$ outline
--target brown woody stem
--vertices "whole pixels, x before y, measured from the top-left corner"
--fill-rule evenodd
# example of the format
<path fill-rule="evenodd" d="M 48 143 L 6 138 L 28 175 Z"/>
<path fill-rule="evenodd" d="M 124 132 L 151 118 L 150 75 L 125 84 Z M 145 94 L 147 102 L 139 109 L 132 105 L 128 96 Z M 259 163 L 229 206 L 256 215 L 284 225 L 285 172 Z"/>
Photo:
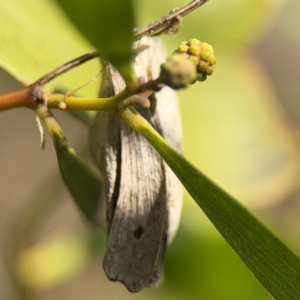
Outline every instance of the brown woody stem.
<path fill-rule="evenodd" d="M 134 34 L 134 40 L 138 40 L 145 36 L 150 35 L 154 35 L 158 32 L 162 32 L 167 28 L 173 24 L 178 20 L 191 12 L 207 2 L 209 0 L 194 0 L 180 8 L 173 9 L 173 10 L 161 18 L 150 24 L 140 29 L 137 29 Z"/>
<path fill-rule="evenodd" d="M 42 96 L 43 91 L 41 87 L 35 85 L 32 85 L 25 87 L 16 91 L 4 94 L 0 96 L 0 111 L 11 109 L 19 107 L 25 107 L 29 108 L 34 109 L 40 104 L 43 102 L 43 94 Z"/>
<path fill-rule="evenodd" d="M 55 69 L 42 77 L 34 83 L 28 86 L 13 92 L 7 93 L 0 96 L 0 111 L 6 110 L 19 107 L 25 107 L 33 109 L 36 109 L 38 105 L 47 101 L 43 87 L 47 83 L 58 76 L 85 62 L 99 56 L 96 51 L 92 51 L 75 59 Z"/>

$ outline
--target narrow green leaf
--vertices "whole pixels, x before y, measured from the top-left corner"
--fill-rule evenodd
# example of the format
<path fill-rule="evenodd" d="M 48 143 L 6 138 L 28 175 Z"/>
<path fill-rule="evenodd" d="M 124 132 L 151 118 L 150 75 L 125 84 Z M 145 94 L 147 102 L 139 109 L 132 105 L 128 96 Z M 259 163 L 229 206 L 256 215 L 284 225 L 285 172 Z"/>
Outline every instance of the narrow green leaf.
<path fill-rule="evenodd" d="M 87 218 L 87 219 L 93 223 L 97 223 L 99 215 L 99 211 L 102 207 L 103 195 L 103 181 L 98 171 L 90 164 L 78 155 L 63 137 L 62 139 L 59 134 L 53 134 L 53 140 L 55 147 L 60 170 L 62 177 L 72 196 L 79 208 Z"/>
<path fill-rule="evenodd" d="M 130 79 L 131 75 L 132 41 L 133 43 L 132 33 L 134 25 L 134 17 L 132 4 L 132 0 L 103 0 L 99 1 L 91 0 L 80 1 L 64 0 L 57 0 L 61 5 L 77 27 L 93 44 L 99 51 L 101 55 L 105 57 L 121 72 L 125 79 Z"/>
<path fill-rule="evenodd" d="M 300 259 L 279 239 L 274 235 L 244 207 L 210 180 L 180 154 L 164 141 L 152 127 L 141 132 L 144 136 L 160 154 L 178 177 L 187 190 L 222 235 L 258 280 L 269 292 L 276 299 L 300 299 Z"/>
<path fill-rule="evenodd" d="M 25 85 L 31 84 L 39 78 L 55 68 L 89 51 L 95 49 L 72 25 L 63 12 L 55 2 L 50 0 L 37 1 L 35 0 L 12 0 L 10 1 L 0 1 L 0 66 L 10 73 L 17 79 Z M 99 72 L 99 63 L 95 60 L 58 78 L 47 86 L 50 90 L 57 89 L 71 90 L 83 84 L 93 76 Z M 92 84 L 84 89 L 85 96 L 94 96 L 98 94 L 98 88 L 97 84 Z"/>

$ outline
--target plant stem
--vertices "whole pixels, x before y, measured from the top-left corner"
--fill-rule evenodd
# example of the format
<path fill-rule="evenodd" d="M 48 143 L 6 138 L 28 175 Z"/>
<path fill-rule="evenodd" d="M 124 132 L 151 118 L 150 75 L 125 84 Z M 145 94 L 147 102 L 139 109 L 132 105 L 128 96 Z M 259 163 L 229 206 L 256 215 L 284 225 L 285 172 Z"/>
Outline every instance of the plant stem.
<path fill-rule="evenodd" d="M 36 110 L 37 115 L 38 115 L 45 125 L 52 138 L 54 138 L 54 135 L 56 135 L 60 137 L 61 138 L 65 139 L 65 136 L 63 131 L 59 124 L 52 113 L 47 106 L 47 105 L 43 104 L 45 105 L 40 105 Z"/>
<path fill-rule="evenodd" d="M 69 97 L 65 97 L 65 95 L 59 94 L 47 94 L 47 103 L 49 108 L 61 108 L 61 103 L 64 103 L 66 105 L 65 109 L 82 110 L 86 110 L 105 111 L 111 113 L 115 113 L 118 105 L 127 98 L 132 95 L 132 92 L 126 89 L 118 94 L 112 97 L 106 98 L 85 98 Z"/>
<path fill-rule="evenodd" d="M 143 135 L 143 132 L 150 129 L 151 128 L 155 131 L 148 121 L 144 118 L 132 107 L 128 107 L 121 110 L 116 115 L 131 127 L 138 132 Z"/>
<path fill-rule="evenodd" d="M 150 35 L 156 35 L 163 32 L 165 29 L 169 27 L 173 24 L 178 21 L 183 17 L 207 2 L 209 0 L 194 0 L 180 8 L 176 8 L 161 18 L 150 24 L 140 29 L 137 29 L 135 33 L 134 34 L 134 40 L 138 40 L 145 36 Z"/>
<path fill-rule="evenodd" d="M 88 53 L 74 59 L 55 69 L 42 77 L 33 84 L 42 85 L 44 85 L 55 78 L 64 73 L 70 70 L 75 67 L 80 65 L 90 60 L 99 56 L 99 55 L 96 51 L 92 51 Z"/>
<path fill-rule="evenodd" d="M 16 91 L 5 94 L 0 96 L 0 111 L 6 110 L 19 107 L 27 107 L 36 110 L 42 103 L 46 104 L 50 108 L 68 109 L 75 110 L 105 111 L 114 114 L 120 109 L 120 105 L 123 101 L 125 106 L 134 105 L 140 105 L 145 107 L 147 101 L 136 101 L 142 99 L 147 100 L 149 96 L 153 91 L 159 91 L 163 86 L 159 76 L 156 80 L 151 80 L 140 85 L 136 85 L 134 88 L 130 87 L 126 87 L 123 91 L 113 97 L 105 98 L 81 98 L 60 94 L 49 94 L 44 91 L 43 85 L 60 74 L 81 63 L 85 60 L 90 59 L 96 55 L 96 51 L 87 55 L 82 56 L 60 67 L 44 76 L 33 84 Z M 137 96 L 134 98 L 130 99 L 131 96 Z"/>
<path fill-rule="evenodd" d="M 0 96 L 0 111 L 2 111 L 19 107 L 27 107 L 32 108 L 35 106 L 33 98 L 33 95 L 31 86 L 28 86 L 13 92 L 7 93 Z"/>

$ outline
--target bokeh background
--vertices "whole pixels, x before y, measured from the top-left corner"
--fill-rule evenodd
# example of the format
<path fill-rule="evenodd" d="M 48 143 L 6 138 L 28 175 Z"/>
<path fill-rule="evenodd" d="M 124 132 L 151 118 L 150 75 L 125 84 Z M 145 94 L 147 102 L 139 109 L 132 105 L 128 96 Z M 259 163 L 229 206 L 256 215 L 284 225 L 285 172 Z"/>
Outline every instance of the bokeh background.
<path fill-rule="evenodd" d="M 204 83 L 200 83 L 178 93 L 182 112 L 185 152 L 186 157 L 208 176 L 252 210 L 260 219 L 299 254 L 300 248 L 300 205 L 299 186 L 300 160 L 299 128 L 300 122 L 299 88 L 300 68 L 299 1 L 235 0 L 213 0 L 185 18 L 180 32 L 174 37 L 162 37 L 170 54 L 179 42 L 195 37 L 212 44 L 218 61 L 215 74 Z M 160 287 L 147 289 L 137 294 L 130 294 L 121 284 L 108 281 L 102 270 L 102 258 L 105 248 L 105 236 L 103 232 L 96 232 L 88 226 L 74 205 L 60 178 L 54 149 L 48 136 L 46 151 L 39 150 L 39 136 L 33 112 L 23 109 L 1 112 L 0 123 L 0 288 L 0 299 L 73 299 L 203 299 L 207 300 L 248 299 L 271 299 L 214 228 L 189 196 L 185 195 L 182 219 L 177 237 L 167 252 L 165 262 L 165 280 Z M 185 4 L 184 0 L 135 0 L 137 26 L 142 26 L 160 17 L 174 7 Z M 88 128 L 66 112 L 57 112 L 56 116 L 64 129 L 69 141 L 74 148 L 88 157 L 87 144 Z M 2 70 L 0 76 L 0 93 L 8 92 L 21 86 L 12 76 Z M 46 1 L 52 7 L 61 4 L 67 9 L 76 4 L 70 0 Z M 99 83 L 95 82 L 85 93 L 90 94 L 96 93 Z M 82 70 L 78 70 L 77 77 L 81 80 Z M 58 21 L 53 19 L 53 27 Z M 95 73 L 98 67 L 94 62 Z M 55 8 L 60 16 L 60 9 Z"/>

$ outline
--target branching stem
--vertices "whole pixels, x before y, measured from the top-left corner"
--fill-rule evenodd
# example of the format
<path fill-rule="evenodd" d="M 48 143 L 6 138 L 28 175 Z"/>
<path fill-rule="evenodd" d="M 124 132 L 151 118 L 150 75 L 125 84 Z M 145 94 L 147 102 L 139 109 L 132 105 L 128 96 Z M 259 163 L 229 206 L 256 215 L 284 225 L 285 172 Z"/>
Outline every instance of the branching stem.
<path fill-rule="evenodd" d="M 167 14 L 161 18 L 150 24 L 140 29 L 137 29 L 134 35 L 134 39 L 137 40 L 141 39 L 142 37 L 151 35 L 155 35 L 159 32 L 162 32 L 170 26 L 191 12 L 207 2 L 209 1 L 207 0 L 194 0 L 180 8 L 176 8 L 172 10 Z"/>
<path fill-rule="evenodd" d="M 65 140 L 65 136 L 63 131 L 61 127 L 48 107 L 44 104 L 41 105 L 36 108 L 36 112 L 39 118 L 42 120 L 46 127 L 52 138 L 54 138 L 54 135 L 57 135 L 61 137 L 59 138 L 64 138 Z"/>
<path fill-rule="evenodd" d="M 42 77 L 33 84 L 40 85 L 44 85 L 60 75 L 84 63 L 90 60 L 99 56 L 98 52 L 96 51 L 92 51 L 88 53 L 74 59 L 70 61 L 50 72 Z"/>
<path fill-rule="evenodd" d="M 117 108 L 120 103 L 132 95 L 132 92 L 126 89 L 118 94 L 112 97 L 106 98 L 85 98 L 69 97 L 65 97 L 65 95 L 59 94 L 47 94 L 47 103 L 49 108 L 60 108 L 60 103 L 64 103 L 66 105 L 66 109 L 79 110 L 87 110 L 104 111 L 112 113 L 115 113 Z"/>

